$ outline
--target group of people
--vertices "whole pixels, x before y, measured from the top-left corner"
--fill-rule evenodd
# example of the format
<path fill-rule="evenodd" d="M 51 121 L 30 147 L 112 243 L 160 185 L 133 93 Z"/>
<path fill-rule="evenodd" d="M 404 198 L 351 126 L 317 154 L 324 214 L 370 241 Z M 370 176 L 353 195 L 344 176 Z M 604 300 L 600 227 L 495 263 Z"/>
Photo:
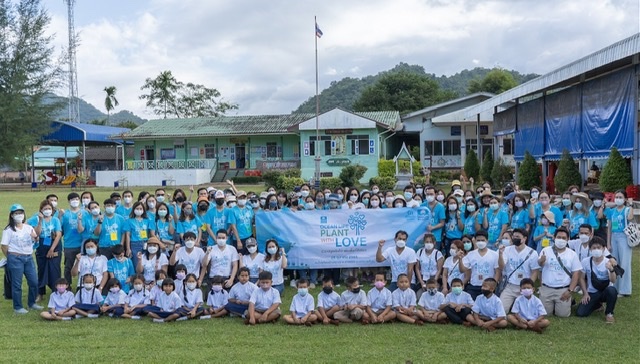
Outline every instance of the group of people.
<path fill-rule="evenodd" d="M 516 326 L 540 331 L 548 324 L 543 315 L 570 316 L 573 292 L 581 291 L 582 298 L 575 314 L 586 317 L 604 304 L 606 321 L 611 323 L 617 297 L 631 295 L 631 253 L 623 229 L 634 216 L 623 191 L 616 192 L 614 201 L 607 203 L 602 192 L 583 193 L 574 185 L 553 204 L 550 194 L 534 186 L 527 196 L 509 183 L 495 196 L 489 184 L 467 189 L 467 181 L 454 180 L 449 193 L 435 187 L 412 184 L 404 188 L 402 194 L 381 190 L 375 185 L 369 189 L 343 188 L 314 190 L 306 183 L 289 192 L 270 189 L 260 193 L 240 191 L 232 184 L 224 191 L 205 186 L 189 193 L 177 188 L 170 197 L 162 187 L 152 193 L 140 192 L 135 200 L 132 191 L 115 192 L 100 204 L 90 191 L 67 194 L 67 210 L 58 205 L 58 196 L 50 194 L 39 204 L 39 211 L 29 218 L 20 204 L 11 205 L 9 222 L 1 238 L 15 313 L 27 313 L 22 304 L 22 280 L 25 275 L 29 289 L 28 307 L 38 309 L 48 286 L 52 292 L 48 311 L 41 314 L 46 318 L 94 317 L 100 313 L 133 318 L 147 315 L 158 321 L 236 314 L 251 323 L 271 321 L 280 317 L 279 307 L 286 273 L 298 291 L 292 302 L 291 314 L 283 316 L 287 322 L 304 324 L 348 322 L 357 319 L 372 323 L 396 320 L 407 322 L 451 322 L 482 326 L 489 330 L 506 326 L 506 319 Z M 390 264 L 391 275 L 388 289 L 386 275 L 367 270 L 343 269 L 346 279 L 339 269 L 287 271 L 286 253 L 278 244 L 277 237 L 266 242 L 265 250 L 259 252 L 255 238 L 255 214 L 260 212 L 289 211 L 300 213 L 312 210 L 412 208 L 428 208 L 431 217 L 417 247 L 407 247 L 407 232 L 397 231 L 394 247 L 383 251 L 381 242 L 375 260 Z M 323 274 L 317 308 L 307 290 L 314 289 Z M 348 289 L 340 296 L 326 292 L 344 281 Z M 360 279 L 376 286 L 366 295 L 358 289 Z M 540 279 L 539 298 L 528 293 Z M 72 278 L 78 276 L 76 294 L 71 293 Z M 539 316 L 528 320 L 534 307 Z M 204 295 L 200 287 L 208 287 L 209 293 Z"/>

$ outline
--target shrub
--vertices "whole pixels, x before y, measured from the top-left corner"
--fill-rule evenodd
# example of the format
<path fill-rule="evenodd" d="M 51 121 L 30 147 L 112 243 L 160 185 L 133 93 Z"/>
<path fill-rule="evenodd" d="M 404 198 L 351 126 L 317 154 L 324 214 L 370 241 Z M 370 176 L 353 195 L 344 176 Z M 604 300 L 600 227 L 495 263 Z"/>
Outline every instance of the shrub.
<path fill-rule="evenodd" d="M 290 168 L 280 173 L 286 177 L 295 177 L 300 178 L 301 176 L 301 170 L 297 168 Z"/>
<path fill-rule="evenodd" d="M 373 186 L 374 185 L 378 185 L 381 191 L 388 190 L 393 190 L 395 186 L 397 180 L 393 177 L 374 177 L 369 180 L 369 187 Z"/>
<path fill-rule="evenodd" d="M 300 186 L 306 182 L 301 178 L 297 177 L 289 177 L 281 176 L 278 180 L 279 185 L 277 188 L 288 192 L 293 191 L 295 187 Z"/>
<path fill-rule="evenodd" d="M 615 147 L 612 149 L 608 160 L 604 166 L 599 181 L 600 191 L 613 192 L 620 189 L 625 190 L 628 185 L 632 184 L 631 172 L 627 163 Z"/>
<path fill-rule="evenodd" d="M 278 183 L 278 179 L 282 176 L 282 172 L 275 170 L 267 170 L 269 171 L 264 171 L 262 174 L 262 178 L 264 181 L 267 188 L 270 187 L 275 187 L 277 188 Z"/>
<path fill-rule="evenodd" d="M 237 176 L 239 177 L 235 177 L 231 180 L 233 180 L 234 184 L 257 184 L 261 182 L 262 182 L 262 177 L 254 176 Z"/>
<path fill-rule="evenodd" d="M 425 186 L 426 182 L 426 177 L 424 176 L 414 176 L 413 181 L 414 185 L 417 184 L 421 184 L 419 185 Z"/>
<path fill-rule="evenodd" d="M 480 177 L 481 175 L 483 181 L 488 183 L 493 184 L 491 178 L 491 173 L 493 169 L 493 165 L 494 163 L 492 153 L 490 149 L 485 152 L 485 153 L 482 166 L 480 172 Z"/>
<path fill-rule="evenodd" d="M 395 163 L 391 160 L 386 160 L 380 159 L 378 162 L 378 177 L 395 177 Z"/>
<path fill-rule="evenodd" d="M 342 181 L 340 178 L 336 177 L 326 177 L 320 179 L 320 188 L 323 189 L 327 188 L 331 190 L 332 191 L 339 187 L 342 187 Z"/>
<path fill-rule="evenodd" d="M 507 182 L 512 180 L 512 175 L 511 168 L 505 165 L 504 164 L 502 158 L 498 158 L 495 162 L 491 174 L 491 178 L 496 189 L 500 189 Z"/>
<path fill-rule="evenodd" d="M 524 159 L 520 167 L 518 174 L 518 184 L 521 190 L 530 190 L 534 186 L 541 186 L 541 173 L 537 163 L 533 156 L 527 151 L 525 153 Z"/>
<path fill-rule="evenodd" d="M 465 159 L 464 170 L 467 178 L 474 178 L 477 182 L 480 172 L 480 167 L 478 158 L 476 153 L 472 148 L 467 154 Z"/>
<path fill-rule="evenodd" d="M 342 181 L 343 186 L 347 187 L 354 186 L 359 183 L 359 180 L 363 177 L 367 170 L 367 167 L 357 164 L 353 164 L 355 165 L 351 165 L 343 167 L 340 173 L 339 177 Z"/>
<path fill-rule="evenodd" d="M 559 163 L 557 174 L 554 178 L 554 182 L 555 188 L 558 193 L 562 193 L 567 191 L 568 187 L 572 185 L 582 186 L 582 177 L 576 164 L 567 149 L 564 149 L 562 155 L 561 159 Z"/>

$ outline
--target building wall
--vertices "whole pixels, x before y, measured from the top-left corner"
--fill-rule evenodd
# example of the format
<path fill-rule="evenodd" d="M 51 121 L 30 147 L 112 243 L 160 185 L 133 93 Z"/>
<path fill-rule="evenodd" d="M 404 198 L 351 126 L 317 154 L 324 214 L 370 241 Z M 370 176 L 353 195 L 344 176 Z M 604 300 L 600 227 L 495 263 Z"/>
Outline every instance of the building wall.
<path fill-rule="evenodd" d="M 118 181 L 121 188 L 137 186 L 162 186 L 162 181 L 166 181 L 170 185 L 180 185 L 184 186 L 192 185 L 205 184 L 210 182 L 210 170 L 206 169 L 176 169 L 174 170 L 151 170 L 99 171 L 96 172 L 96 186 L 101 187 L 109 187 L 114 188 L 114 182 Z M 126 184 L 123 180 L 126 180 Z"/>

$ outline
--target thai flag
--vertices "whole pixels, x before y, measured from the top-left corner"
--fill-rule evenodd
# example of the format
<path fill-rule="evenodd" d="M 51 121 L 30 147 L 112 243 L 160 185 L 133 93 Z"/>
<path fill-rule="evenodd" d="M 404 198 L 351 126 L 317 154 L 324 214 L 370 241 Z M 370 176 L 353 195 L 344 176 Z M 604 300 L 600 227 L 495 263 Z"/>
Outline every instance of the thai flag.
<path fill-rule="evenodd" d="M 319 27 L 317 23 L 315 24 L 315 28 L 316 36 L 319 38 L 321 38 L 323 34 L 323 33 Z"/>

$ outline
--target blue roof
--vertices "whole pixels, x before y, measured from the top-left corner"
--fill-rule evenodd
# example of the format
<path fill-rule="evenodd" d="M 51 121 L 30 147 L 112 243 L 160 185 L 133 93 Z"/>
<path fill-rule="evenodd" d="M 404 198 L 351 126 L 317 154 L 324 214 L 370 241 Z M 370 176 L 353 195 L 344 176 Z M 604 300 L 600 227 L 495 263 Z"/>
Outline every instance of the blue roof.
<path fill-rule="evenodd" d="M 88 145 L 122 144 L 122 140 L 117 137 L 129 131 L 131 129 L 80 123 L 74 123 L 58 121 L 53 121 L 51 125 L 52 132 L 42 138 L 41 143 L 45 145 L 55 145 L 78 146 L 83 144 Z"/>

